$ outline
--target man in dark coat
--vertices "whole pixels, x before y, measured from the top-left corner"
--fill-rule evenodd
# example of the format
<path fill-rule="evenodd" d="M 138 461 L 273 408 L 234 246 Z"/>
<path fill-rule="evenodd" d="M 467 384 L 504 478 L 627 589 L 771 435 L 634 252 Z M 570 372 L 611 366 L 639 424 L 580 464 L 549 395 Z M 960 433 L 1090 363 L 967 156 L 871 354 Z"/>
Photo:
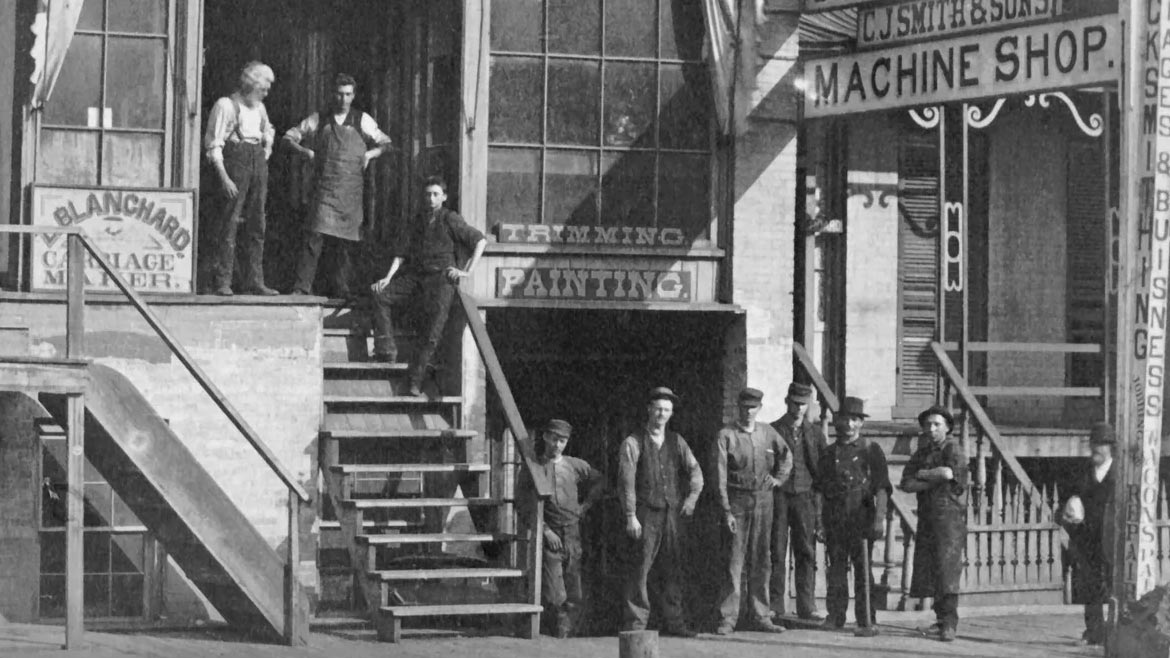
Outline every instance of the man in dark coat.
<path fill-rule="evenodd" d="M 954 427 L 954 418 L 948 410 L 939 406 L 932 406 L 917 416 L 923 436 L 919 446 L 904 469 L 899 489 L 917 495 L 918 522 L 910 596 L 918 598 L 932 597 L 936 623 L 920 631 L 946 642 L 954 641 L 958 620 L 958 601 L 966 537 L 967 493 L 969 478 L 968 458 L 957 440 L 949 436 Z"/>
<path fill-rule="evenodd" d="M 827 563 L 827 616 L 821 628 L 838 629 L 844 626 L 848 599 L 848 570 L 852 564 L 854 576 L 856 635 L 870 637 L 878 634 L 872 603 L 873 579 L 869 561 L 874 541 L 882 536 L 889 494 L 892 490 L 885 456 L 879 445 L 862 439 L 861 430 L 865 418 L 864 401 L 855 397 L 846 397 L 834 419 L 837 440 L 822 452 L 817 468 L 818 478 L 814 486 L 824 496 L 823 515 Z"/>
<path fill-rule="evenodd" d="M 814 594 L 816 555 L 816 537 L 823 535 L 820 496 L 813 489 L 818 461 L 828 442 L 819 428 L 807 420 L 806 413 L 814 397 L 812 386 L 792 382 L 785 399 L 787 413 L 770 425 L 784 438 L 793 458 L 793 470 L 788 480 L 775 491 L 771 548 L 772 570 L 770 589 L 771 607 L 780 615 L 785 614 L 788 546 L 792 546 L 796 596 L 796 614 L 800 619 L 820 621 L 824 618 L 817 614 Z"/>
<path fill-rule="evenodd" d="M 1099 423 L 1092 428 L 1090 436 L 1090 462 L 1084 466 L 1073 494 L 1064 507 L 1061 521 L 1069 533 L 1072 558 L 1073 602 L 1084 605 L 1085 629 L 1080 644 L 1104 645 L 1106 630 L 1103 605 L 1110 595 L 1112 582 L 1114 516 L 1116 511 L 1114 505 L 1115 472 L 1112 455 L 1116 437 L 1112 427 L 1106 423 Z"/>

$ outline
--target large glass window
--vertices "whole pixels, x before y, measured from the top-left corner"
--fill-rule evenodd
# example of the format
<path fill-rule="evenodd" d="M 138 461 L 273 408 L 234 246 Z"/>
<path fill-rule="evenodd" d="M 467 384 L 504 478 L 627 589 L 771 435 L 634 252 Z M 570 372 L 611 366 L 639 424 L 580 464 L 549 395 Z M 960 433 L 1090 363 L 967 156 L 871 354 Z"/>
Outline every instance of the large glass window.
<path fill-rule="evenodd" d="M 158 187 L 166 184 L 164 168 L 167 121 L 167 66 L 171 49 L 169 0 L 85 0 L 78 25 L 50 100 L 45 104 L 40 137 L 37 182 L 76 185 L 108 185 Z"/>
<path fill-rule="evenodd" d="M 701 4 L 688 0 L 493 0 L 491 7 L 491 55 L 487 222 L 677 227 L 693 238 L 706 238 L 712 217 L 713 129 L 709 84 L 704 63 L 700 61 L 704 27 Z"/>

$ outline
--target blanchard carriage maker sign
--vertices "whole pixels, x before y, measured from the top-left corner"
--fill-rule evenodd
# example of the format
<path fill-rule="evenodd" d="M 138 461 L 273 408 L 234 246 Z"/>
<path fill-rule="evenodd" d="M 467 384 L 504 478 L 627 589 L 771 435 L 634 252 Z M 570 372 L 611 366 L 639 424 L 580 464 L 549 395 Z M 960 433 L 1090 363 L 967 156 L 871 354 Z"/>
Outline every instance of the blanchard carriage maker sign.
<path fill-rule="evenodd" d="M 1053 89 L 1116 83 L 1121 71 L 1121 42 L 1118 16 L 1114 14 L 1056 23 L 1041 24 L 862 53 L 851 53 L 807 62 L 805 68 L 805 116 L 817 117 L 1033 92 Z"/>
<path fill-rule="evenodd" d="M 687 303 L 693 300 L 690 272 L 669 270 L 595 269 L 534 267 L 530 268 L 501 268 L 497 270 L 497 297 L 507 299 L 574 300 L 634 302 L 658 301 Z"/>
<path fill-rule="evenodd" d="M 117 188 L 81 188 L 36 186 L 32 195 L 32 221 L 34 225 L 80 227 L 114 269 L 135 289 L 143 292 L 180 294 L 192 292 L 194 193 L 188 190 Z M 60 290 L 66 286 L 67 242 L 64 235 L 35 235 L 32 250 L 32 290 Z M 87 257 L 85 276 L 87 290 L 115 290 L 115 284 L 96 262 Z"/>

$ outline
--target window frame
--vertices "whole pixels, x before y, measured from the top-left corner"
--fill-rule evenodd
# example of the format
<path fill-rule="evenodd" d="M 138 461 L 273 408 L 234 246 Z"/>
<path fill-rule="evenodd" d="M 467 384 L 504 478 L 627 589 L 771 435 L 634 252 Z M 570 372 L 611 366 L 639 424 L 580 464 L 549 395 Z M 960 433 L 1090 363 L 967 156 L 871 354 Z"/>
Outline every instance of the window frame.
<path fill-rule="evenodd" d="M 660 195 L 662 188 L 663 156 L 700 156 L 706 158 L 706 218 L 702 229 L 687 247 L 708 247 L 717 244 L 722 186 L 720 175 L 721 152 L 714 108 L 708 96 L 707 129 L 703 148 L 662 147 L 662 113 L 664 72 L 672 69 L 681 73 L 689 67 L 698 67 L 708 76 L 707 62 L 701 55 L 696 59 L 663 56 L 663 4 L 673 0 L 655 0 L 655 56 L 611 54 L 607 51 L 607 11 L 610 0 L 594 0 L 600 5 L 597 55 L 552 52 L 549 48 L 549 1 L 541 0 L 540 52 L 531 52 L 497 49 L 491 43 L 491 20 L 486 33 L 489 69 L 497 57 L 540 62 L 542 91 L 540 119 L 540 141 L 499 141 L 487 133 L 487 174 L 491 175 L 490 162 L 493 151 L 502 149 L 538 153 L 537 225 L 569 224 L 568 217 L 552 222 L 546 215 L 548 208 L 548 157 L 550 153 L 589 153 L 595 162 L 594 189 L 594 226 L 625 226 L 604 221 L 605 199 L 606 157 L 615 154 L 632 154 L 650 157 L 653 161 L 650 227 L 698 229 L 678 223 L 663 223 L 660 211 Z M 598 109 L 596 142 L 589 144 L 556 143 L 549 141 L 550 89 L 551 70 L 556 62 L 587 62 L 598 66 Z M 652 124 L 652 146 L 606 145 L 606 73 L 608 64 L 640 64 L 653 66 L 655 85 Z M 491 88 L 489 75 L 488 105 L 490 126 Z M 488 216 L 489 223 L 509 222 Z M 709 95 L 709 88 L 701 91 Z"/>

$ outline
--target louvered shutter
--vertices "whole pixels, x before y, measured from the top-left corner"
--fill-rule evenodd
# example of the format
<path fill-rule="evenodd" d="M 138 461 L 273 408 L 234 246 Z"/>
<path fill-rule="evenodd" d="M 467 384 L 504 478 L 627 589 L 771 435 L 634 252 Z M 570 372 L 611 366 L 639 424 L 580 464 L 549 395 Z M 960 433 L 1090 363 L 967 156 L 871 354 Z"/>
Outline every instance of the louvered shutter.
<path fill-rule="evenodd" d="M 1075 343 L 1104 343 L 1105 302 L 1106 230 L 1107 212 L 1105 208 L 1104 165 L 1099 144 L 1079 141 L 1069 143 L 1069 162 L 1067 200 L 1067 341 Z M 1069 386 L 1101 386 L 1104 380 L 1103 359 L 1099 354 L 1075 354 L 1070 356 Z"/>
<path fill-rule="evenodd" d="M 899 151 L 899 246 L 898 261 L 899 283 L 899 347 L 898 408 L 908 413 L 932 404 L 935 398 L 937 364 L 930 350 L 930 343 L 935 337 L 937 329 L 939 260 L 938 228 L 939 224 L 939 166 L 937 145 L 929 143 L 902 142 Z"/>

